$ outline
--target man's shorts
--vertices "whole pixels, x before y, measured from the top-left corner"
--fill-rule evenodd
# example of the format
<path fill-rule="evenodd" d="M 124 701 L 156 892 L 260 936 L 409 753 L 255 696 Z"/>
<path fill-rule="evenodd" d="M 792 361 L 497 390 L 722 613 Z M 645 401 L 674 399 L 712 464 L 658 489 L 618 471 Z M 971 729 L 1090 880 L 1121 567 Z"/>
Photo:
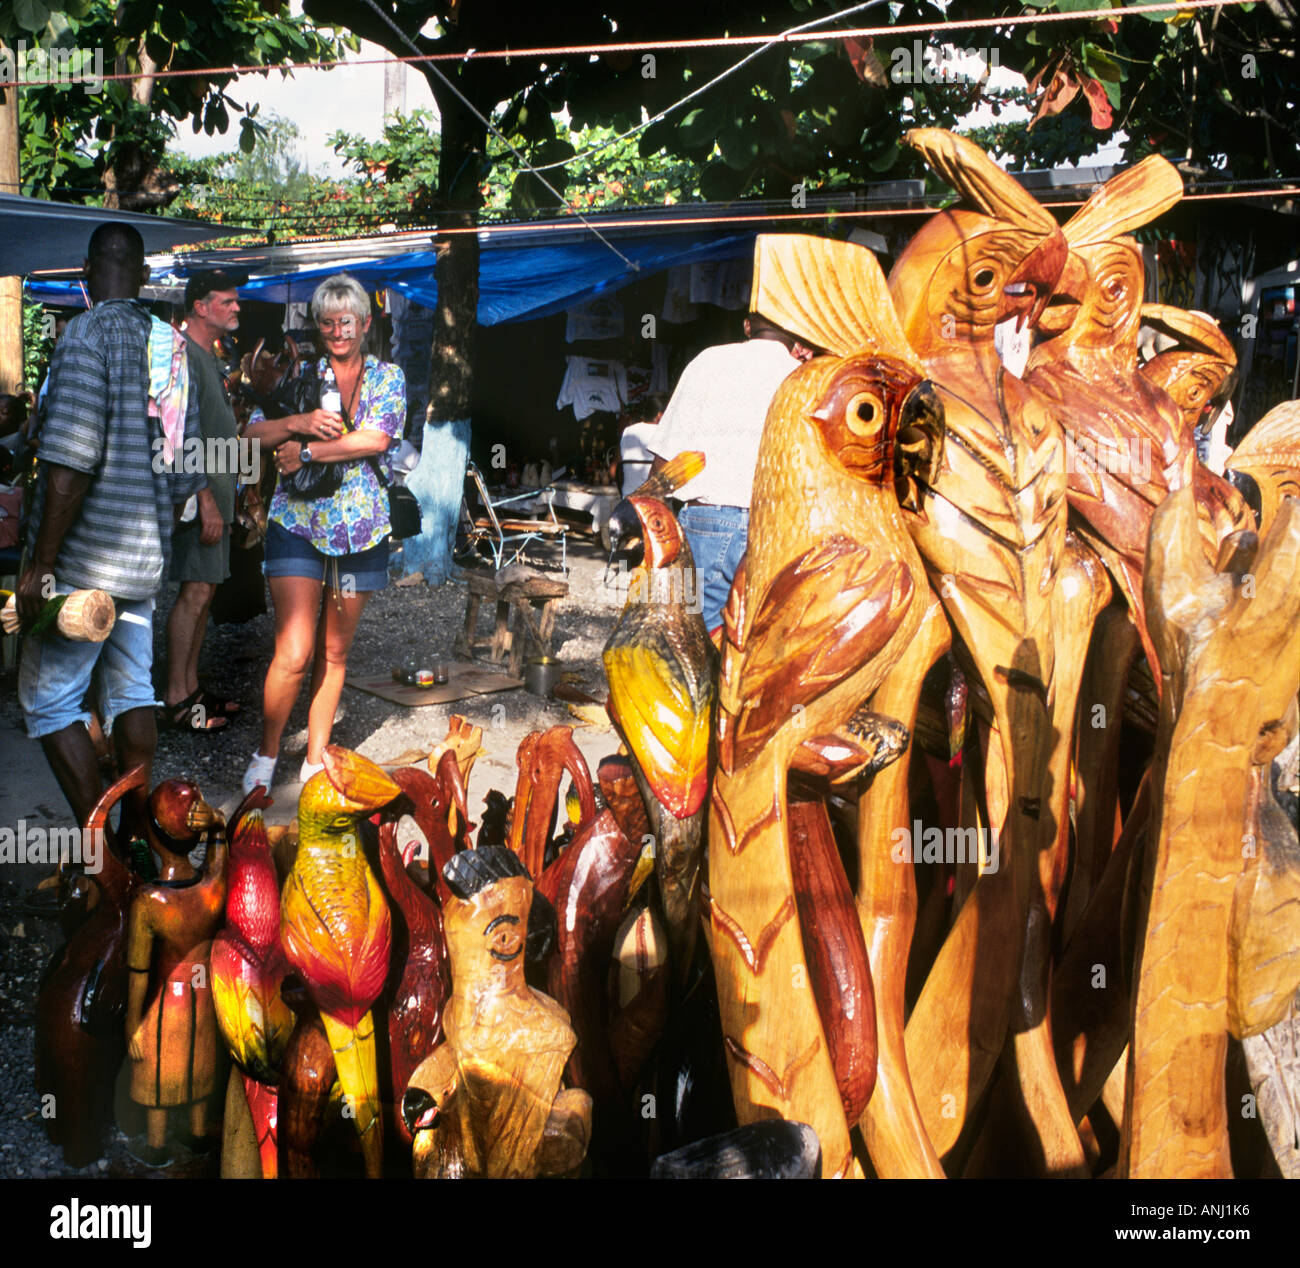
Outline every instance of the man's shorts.
<path fill-rule="evenodd" d="M 106 730 L 118 715 L 136 708 L 153 708 L 157 702 L 152 683 L 153 628 L 154 598 L 139 600 L 116 599 L 116 620 L 108 639 L 101 643 L 71 641 L 52 629 L 39 636 L 27 635 L 23 640 L 18 680 L 18 695 L 29 737 L 38 738 L 53 734 L 78 721 L 90 725 L 91 715 L 82 704 L 93 685 L 99 714 Z M 68 593 L 72 587 L 58 586 L 59 593 Z"/>
<path fill-rule="evenodd" d="M 269 521 L 264 547 L 265 553 L 264 574 L 268 579 L 278 577 L 304 577 L 320 581 L 349 593 L 374 592 L 385 588 L 388 581 L 388 538 L 368 550 L 336 556 L 326 555 L 305 538 L 290 532 L 275 521 Z"/>
<path fill-rule="evenodd" d="M 230 525 L 224 525 L 221 540 L 210 545 L 203 545 L 200 540 L 201 530 L 197 516 L 194 520 L 178 525 L 173 535 L 170 580 L 183 583 L 189 581 L 219 584 L 230 576 Z"/>

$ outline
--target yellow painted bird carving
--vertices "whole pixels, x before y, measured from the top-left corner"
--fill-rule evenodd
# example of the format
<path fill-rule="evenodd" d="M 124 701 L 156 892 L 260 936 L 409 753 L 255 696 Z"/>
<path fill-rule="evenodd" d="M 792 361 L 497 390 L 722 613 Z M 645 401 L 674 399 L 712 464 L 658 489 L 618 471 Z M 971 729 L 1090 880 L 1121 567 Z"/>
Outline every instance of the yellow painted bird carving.
<path fill-rule="evenodd" d="M 388 970 L 391 945 L 390 915 L 381 885 L 366 860 L 360 836 L 360 822 L 400 794 L 400 787 L 375 764 L 348 750 L 329 745 L 324 754 L 325 769 L 306 782 L 299 801 L 299 848 L 281 895 L 281 936 L 287 960 L 300 973 L 320 1013 L 335 1059 L 339 1080 L 361 1139 L 367 1174 L 378 1179 L 382 1169 L 382 1144 L 377 1060 L 371 1006 L 381 990 Z"/>

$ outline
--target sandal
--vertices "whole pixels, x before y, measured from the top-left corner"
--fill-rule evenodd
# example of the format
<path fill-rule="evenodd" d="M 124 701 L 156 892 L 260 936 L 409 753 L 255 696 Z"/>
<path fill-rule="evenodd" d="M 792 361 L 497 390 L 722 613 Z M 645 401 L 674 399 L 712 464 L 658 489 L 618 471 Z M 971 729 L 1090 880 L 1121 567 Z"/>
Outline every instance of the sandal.
<path fill-rule="evenodd" d="M 197 690 L 177 704 L 160 706 L 157 711 L 158 725 L 165 730 L 186 730 L 198 733 L 211 733 L 225 728 L 229 722 L 225 716 L 213 712 L 202 698 L 202 692 Z"/>
<path fill-rule="evenodd" d="M 209 716 L 232 718 L 241 711 L 242 705 L 239 701 L 231 699 L 223 699 L 201 688 L 198 693 L 201 702 L 207 711 Z"/>

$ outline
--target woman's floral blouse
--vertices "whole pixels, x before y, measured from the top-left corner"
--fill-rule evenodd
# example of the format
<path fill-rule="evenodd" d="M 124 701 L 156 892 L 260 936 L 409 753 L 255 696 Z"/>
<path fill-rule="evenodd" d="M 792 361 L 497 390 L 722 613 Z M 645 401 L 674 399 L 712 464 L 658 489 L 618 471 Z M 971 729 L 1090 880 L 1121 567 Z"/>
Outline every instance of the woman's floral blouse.
<path fill-rule="evenodd" d="M 377 479 L 370 463 L 363 459 L 347 461 L 343 484 L 332 497 L 306 500 L 288 495 L 283 479 L 277 485 L 269 510 L 269 518 L 294 534 L 304 538 L 325 555 L 336 556 L 363 551 L 378 545 L 390 532 L 387 492 Z M 399 441 L 404 431 L 406 400 L 404 373 L 400 367 L 367 354 L 353 428 L 378 428 Z M 377 462 L 387 481 L 392 479 L 390 451 L 377 455 Z M 327 368 L 327 358 L 319 359 L 317 373 L 323 378 Z M 255 408 L 250 421 L 257 422 L 264 416 Z"/>

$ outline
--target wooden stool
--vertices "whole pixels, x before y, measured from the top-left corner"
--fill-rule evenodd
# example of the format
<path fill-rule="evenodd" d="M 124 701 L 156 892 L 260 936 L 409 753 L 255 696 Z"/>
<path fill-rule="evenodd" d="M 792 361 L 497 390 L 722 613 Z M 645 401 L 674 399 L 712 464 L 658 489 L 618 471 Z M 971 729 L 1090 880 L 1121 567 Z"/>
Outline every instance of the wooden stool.
<path fill-rule="evenodd" d="M 568 583 L 541 576 L 521 575 L 513 570 L 503 570 L 502 574 L 468 574 L 468 596 L 464 628 L 455 641 L 454 653 L 462 658 L 473 659 L 476 652 L 486 651 L 491 662 L 500 663 L 509 651 L 508 673 L 513 679 L 521 676 L 526 646 L 530 635 L 542 656 L 551 656 L 551 642 L 557 605 L 568 593 Z M 477 640 L 476 635 L 480 608 L 486 599 L 496 602 L 495 624 L 490 640 Z M 540 617 L 535 609 L 540 604 Z M 511 613 L 515 618 L 511 629 Z"/>

